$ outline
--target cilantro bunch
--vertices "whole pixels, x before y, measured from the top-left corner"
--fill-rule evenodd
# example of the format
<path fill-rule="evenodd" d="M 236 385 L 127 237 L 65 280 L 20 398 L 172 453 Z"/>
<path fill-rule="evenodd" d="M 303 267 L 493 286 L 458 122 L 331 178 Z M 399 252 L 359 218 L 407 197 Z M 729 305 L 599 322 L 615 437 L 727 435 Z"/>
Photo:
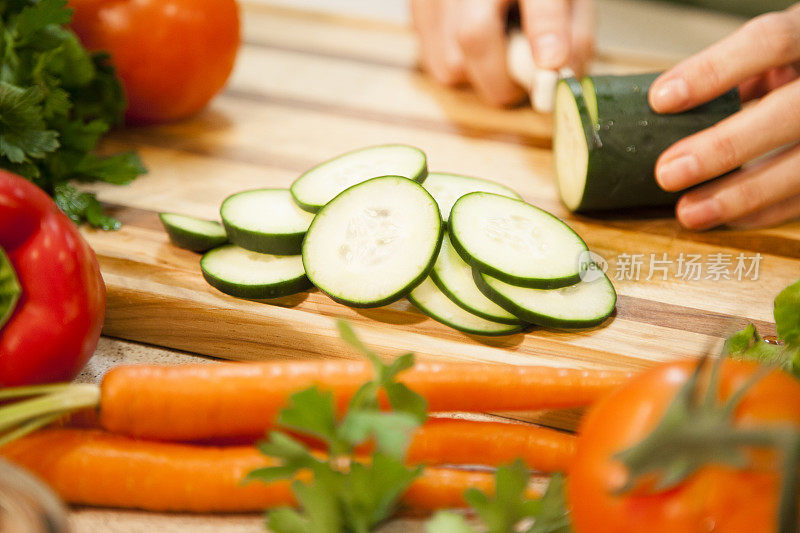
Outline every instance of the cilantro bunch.
<path fill-rule="evenodd" d="M 77 223 L 88 221 L 92 226 L 115 230 L 120 223 L 106 216 L 94 195 L 77 191 L 68 181 L 101 181 L 116 184 L 126 184 L 146 171 L 135 153 L 124 153 L 101 158 L 93 153 L 100 138 L 114 125 L 121 122 L 126 104 L 122 88 L 105 54 L 86 52 L 73 32 L 63 26 L 70 22 L 72 11 L 66 8 L 67 0 L 0 0 L 0 56 L 0 167 L 29 179 L 51 195 L 62 210 Z"/>

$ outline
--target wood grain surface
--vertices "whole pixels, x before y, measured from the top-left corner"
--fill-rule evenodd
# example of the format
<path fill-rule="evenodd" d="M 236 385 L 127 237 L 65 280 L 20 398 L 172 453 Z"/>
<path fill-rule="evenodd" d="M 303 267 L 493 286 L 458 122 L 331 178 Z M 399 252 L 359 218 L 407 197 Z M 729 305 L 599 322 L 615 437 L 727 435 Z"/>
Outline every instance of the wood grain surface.
<path fill-rule="evenodd" d="M 405 28 L 252 5 L 245 9 L 245 42 L 230 86 L 203 114 L 182 123 L 116 132 L 105 144 L 105 150 L 137 149 L 151 172 L 127 187 L 97 186 L 93 189 L 125 224 L 116 234 L 84 230 L 97 253 L 108 289 L 108 312 L 104 334 L 229 359 L 262 359 L 296 357 L 356 357 L 336 337 L 334 318 L 350 319 L 367 342 L 389 356 L 411 349 L 424 358 L 580 367 L 642 367 L 657 361 L 693 356 L 719 346 L 725 334 L 752 321 L 766 334 L 772 333 L 772 300 L 779 290 L 800 276 L 800 222 L 766 230 L 693 233 L 681 229 L 668 212 L 613 213 L 599 218 L 570 215 L 559 203 L 553 179 L 550 118 L 525 108 L 505 110 L 483 106 L 470 91 L 439 88 L 417 70 L 415 39 Z M 608 271 L 620 295 L 616 313 L 601 327 L 581 333 L 536 329 L 507 337 L 490 339 L 466 335 L 430 320 L 404 301 L 380 309 L 352 310 L 315 291 L 264 303 L 230 298 L 207 285 L 200 275 L 199 255 L 170 246 L 155 214 L 163 210 L 217 219 L 220 202 L 231 193 L 256 187 L 286 187 L 305 169 L 349 149 L 387 142 L 410 143 L 427 152 L 430 169 L 486 177 L 514 188 L 528 201 L 565 219 L 609 265 Z M 651 71 L 664 65 L 607 57 L 598 68 Z M 677 274 L 678 260 L 700 255 L 704 270 L 698 280 L 681 279 Z M 758 257 L 758 278 L 737 280 L 734 268 L 740 255 L 743 261 Z M 623 279 L 626 254 L 642 260 L 640 279 Z M 727 279 L 718 279 L 708 269 L 715 259 L 730 262 Z M 667 275 L 649 271 L 651 258 L 672 260 Z"/>

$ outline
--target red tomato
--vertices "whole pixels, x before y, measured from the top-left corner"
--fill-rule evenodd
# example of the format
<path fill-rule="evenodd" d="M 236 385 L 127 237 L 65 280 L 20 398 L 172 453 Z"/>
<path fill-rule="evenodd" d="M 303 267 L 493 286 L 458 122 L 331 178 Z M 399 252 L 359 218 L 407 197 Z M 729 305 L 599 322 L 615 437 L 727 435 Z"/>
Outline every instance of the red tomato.
<path fill-rule="evenodd" d="M 639 376 L 597 404 L 586 417 L 579 434 L 578 451 L 568 477 L 568 500 L 572 509 L 573 524 L 577 533 L 657 533 L 730 532 L 755 533 L 776 531 L 780 460 L 777 454 L 763 453 L 752 456 L 757 464 L 747 470 L 718 466 L 703 467 L 676 488 L 656 493 L 640 490 L 617 495 L 613 492 L 626 481 L 627 471 L 613 456 L 642 440 L 657 424 L 677 391 L 693 372 L 694 364 L 673 363 L 659 366 Z M 735 414 L 735 425 L 741 427 L 780 423 L 800 427 L 800 382 L 783 372 L 773 371 L 749 390 Z M 726 361 L 721 374 L 720 397 L 725 399 L 759 367 L 753 363 Z"/>
<path fill-rule="evenodd" d="M 131 123 L 157 123 L 179 119 L 197 112 L 225 85 L 233 67 L 240 40 L 238 7 L 235 0 L 68 0 L 74 12 L 71 26 L 88 49 L 109 51 L 125 88 L 129 104 L 125 118 Z"/>

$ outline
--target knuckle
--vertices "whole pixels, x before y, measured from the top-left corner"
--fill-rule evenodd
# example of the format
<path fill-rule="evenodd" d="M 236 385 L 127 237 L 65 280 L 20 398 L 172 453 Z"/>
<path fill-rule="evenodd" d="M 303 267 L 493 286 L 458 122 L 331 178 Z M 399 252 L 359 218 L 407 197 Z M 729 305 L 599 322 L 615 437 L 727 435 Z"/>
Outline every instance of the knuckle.
<path fill-rule="evenodd" d="M 445 64 L 438 67 L 434 70 L 431 73 L 439 84 L 451 87 L 458 85 L 462 80 L 462 71 L 455 65 Z"/>
<path fill-rule="evenodd" d="M 800 33 L 797 26 L 787 13 L 775 13 L 765 14 L 755 18 L 748 24 L 750 33 L 765 56 L 781 58 L 795 55 L 800 43 Z"/>
<path fill-rule="evenodd" d="M 562 28 L 566 25 L 569 20 L 570 5 L 567 2 L 555 0 L 540 0 L 537 2 L 533 3 L 533 7 L 527 10 L 527 16 L 525 22 L 533 28 L 537 28 L 544 32 Z"/>
<path fill-rule="evenodd" d="M 718 200 L 723 208 L 723 211 L 729 219 L 736 218 L 749 214 L 768 204 L 768 200 L 764 185 L 757 180 L 744 180 L 727 190 L 725 194 L 719 194 Z"/>
<path fill-rule="evenodd" d="M 697 58 L 697 62 L 693 67 L 695 77 L 699 80 L 703 80 L 703 85 L 710 87 L 718 87 L 723 83 L 724 77 L 717 62 L 712 56 L 703 55 Z"/>
<path fill-rule="evenodd" d="M 511 92 L 506 92 L 502 93 L 485 94 L 485 99 L 489 104 L 495 107 L 505 107 L 510 106 L 518 102 L 520 98 L 519 94 Z"/>
<path fill-rule="evenodd" d="M 711 139 L 711 149 L 715 155 L 719 166 L 726 170 L 730 170 L 739 166 L 742 162 L 740 159 L 740 151 L 734 139 L 729 135 L 718 132 L 713 132 L 714 134 Z"/>
<path fill-rule="evenodd" d="M 595 42 L 592 36 L 586 33 L 581 32 L 574 35 L 574 44 L 575 48 L 582 51 L 587 54 L 591 54 L 594 50 L 595 46 Z"/>
<path fill-rule="evenodd" d="M 470 54 L 481 52 L 486 49 L 487 45 L 485 32 L 479 24 L 472 23 L 459 27 L 456 33 L 456 40 L 465 53 Z"/>

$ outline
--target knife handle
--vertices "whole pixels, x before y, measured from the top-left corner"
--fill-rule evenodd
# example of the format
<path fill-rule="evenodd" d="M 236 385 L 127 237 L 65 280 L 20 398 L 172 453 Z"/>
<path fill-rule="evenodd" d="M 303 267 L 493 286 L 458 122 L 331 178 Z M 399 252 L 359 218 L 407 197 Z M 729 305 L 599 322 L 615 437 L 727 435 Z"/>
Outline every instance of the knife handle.
<path fill-rule="evenodd" d="M 555 90 L 558 80 L 562 77 L 575 76 L 571 69 L 565 67 L 559 71 L 540 68 L 536 66 L 528 40 L 520 30 L 512 30 L 509 34 L 507 53 L 507 64 L 510 76 L 517 83 L 529 94 L 531 104 L 534 110 L 541 113 L 551 113 L 554 105 Z"/>

